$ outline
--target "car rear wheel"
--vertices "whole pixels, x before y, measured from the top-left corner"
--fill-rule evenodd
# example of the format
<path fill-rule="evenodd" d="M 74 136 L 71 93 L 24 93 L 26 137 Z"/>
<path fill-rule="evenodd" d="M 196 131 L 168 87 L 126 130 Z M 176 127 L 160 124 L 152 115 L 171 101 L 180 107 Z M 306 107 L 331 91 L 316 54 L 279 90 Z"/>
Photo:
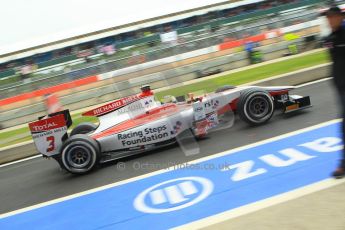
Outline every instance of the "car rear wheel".
<path fill-rule="evenodd" d="M 259 125 L 265 123 L 270 120 L 274 112 L 274 104 L 273 100 L 271 96 L 267 91 L 259 89 L 249 89 L 242 92 L 237 105 L 237 108 L 240 118 L 246 122 L 252 125 Z"/>
<path fill-rule="evenodd" d="M 72 136 L 66 141 L 62 147 L 61 154 L 61 163 L 62 167 L 71 173 L 76 174 L 84 174 L 89 172 L 94 169 L 96 165 L 98 165 L 100 157 L 100 149 L 98 144 L 95 140 L 88 136 L 83 134 L 77 134 Z"/>

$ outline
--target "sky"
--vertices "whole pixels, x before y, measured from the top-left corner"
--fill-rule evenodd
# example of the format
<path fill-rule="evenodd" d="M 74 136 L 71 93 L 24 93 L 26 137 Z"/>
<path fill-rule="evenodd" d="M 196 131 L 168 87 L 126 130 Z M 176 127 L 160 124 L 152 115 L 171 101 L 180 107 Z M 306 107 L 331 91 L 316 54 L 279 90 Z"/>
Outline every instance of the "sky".
<path fill-rule="evenodd" d="M 180 11 L 226 1 L 224 0 L 0 0 L 0 26 L 1 30 L 0 43 L 0 55 L 5 53 L 18 47 L 24 47 L 33 44 L 38 44 L 48 40 L 56 40 L 73 35 L 81 34 L 145 19 Z"/>

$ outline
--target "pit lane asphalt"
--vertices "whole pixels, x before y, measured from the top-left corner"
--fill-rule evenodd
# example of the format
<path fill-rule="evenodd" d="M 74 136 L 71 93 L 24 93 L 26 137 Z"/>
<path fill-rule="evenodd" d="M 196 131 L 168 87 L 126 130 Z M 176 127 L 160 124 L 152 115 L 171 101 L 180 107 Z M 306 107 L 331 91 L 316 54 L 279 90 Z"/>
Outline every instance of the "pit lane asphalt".
<path fill-rule="evenodd" d="M 329 80 L 293 90 L 292 94 L 307 95 L 311 96 L 313 107 L 309 109 L 301 111 L 292 115 L 284 115 L 277 111 L 269 123 L 265 125 L 257 127 L 250 127 L 242 121 L 237 118 L 232 128 L 211 133 L 207 139 L 198 142 L 200 147 L 201 153 L 193 156 L 185 156 L 178 146 L 174 146 L 164 149 L 157 150 L 147 154 L 122 160 L 124 168 L 119 169 L 117 163 L 108 163 L 101 168 L 87 175 L 81 176 L 74 176 L 59 170 L 58 166 L 54 160 L 48 160 L 39 158 L 15 164 L 0 168 L 0 214 L 26 207 L 39 203 L 90 189 L 130 178 L 161 169 L 159 165 L 171 164 L 173 163 L 177 164 L 193 160 L 220 152 L 266 139 L 289 132 L 307 127 L 331 120 L 339 117 L 338 106 L 332 86 L 332 81 Z M 145 168 L 139 169 L 133 169 L 141 165 Z M 155 165 L 155 167 L 149 167 L 146 163 Z"/>

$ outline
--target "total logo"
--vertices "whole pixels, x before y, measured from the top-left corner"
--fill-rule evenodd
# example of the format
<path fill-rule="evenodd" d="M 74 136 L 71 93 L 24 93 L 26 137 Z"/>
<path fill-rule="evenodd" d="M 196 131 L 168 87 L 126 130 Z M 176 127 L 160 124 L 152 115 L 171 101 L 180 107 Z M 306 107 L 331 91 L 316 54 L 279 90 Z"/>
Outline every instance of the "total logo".
<path fill-rule="evenodd" d="M 44 121 L 40 121 L 32 123 L 29 125 L 32 132 L 37 132 L 50 130 L 58 126 L 59 126 L 57 122 L 53 121 L 49 122 L 46 120 L 42 120 Z"/>
<path fill-rule="evenodd" d="M 39 125 L 31 127 L 33 128 L 33 131 L 41 131 L 49 129 L 53 127 L 55 127 L 58 125 L 54 122 L 50 122 L 52 123 L 47 123 L 43 125 Z"/>
<path fill-rule="evenodd" d="M 148 188 L 139 194 L 135 199 L 133 204 L 135 208 L 139 211 L 146 213 L 164 213 L 179 210 L 193 205 L 200 202 L 206 198 L 212 193 L 213 189 L 213 183 L 209 180 L 205 178 L 201 177 L 184 177 L 166 181 L 155 185 Z"/>

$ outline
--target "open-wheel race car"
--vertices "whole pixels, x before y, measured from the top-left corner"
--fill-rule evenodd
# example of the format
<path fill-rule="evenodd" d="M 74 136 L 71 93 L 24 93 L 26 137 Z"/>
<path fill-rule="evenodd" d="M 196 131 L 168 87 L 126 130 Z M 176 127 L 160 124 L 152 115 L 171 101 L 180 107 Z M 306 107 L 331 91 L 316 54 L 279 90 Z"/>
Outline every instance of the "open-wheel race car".
<path fill-rule="evenodd" d="M 252 125 L 259 125 L 268 122 L 276 109 L 280 108 L 286 113 L 310 107 L 311 105 L 309 96 L 288 95 L 294 87 L 287 86 L 262 87 L 254 86 L 246 86 L 240 87 L 224 86 L 211 93 L 196 97 L 191 96 L 186 101 L 183 96 L 165 103 L 157 102 L 150 89 L 142 94 L 125 97 L 83 113 L 84 116 L 95 116 L 99 118 L 99 126 L 92 123 L 82 123 L 78 125 L 68 134 L 67 130 L 71 126 L 72 121 L 68 110 L 50 114 L 29 125 L 37 150 L 46 157 L 52 157 L 59 163 L 62 168 L 72 173 L 79 174 L 87 173 L 102 163 L 175 143 L 183 133 L 190 132 L 196 138 L 204 137 L 209 132 L 224 124 L 227 114 L 234 112 L 244 121 Z"/>

